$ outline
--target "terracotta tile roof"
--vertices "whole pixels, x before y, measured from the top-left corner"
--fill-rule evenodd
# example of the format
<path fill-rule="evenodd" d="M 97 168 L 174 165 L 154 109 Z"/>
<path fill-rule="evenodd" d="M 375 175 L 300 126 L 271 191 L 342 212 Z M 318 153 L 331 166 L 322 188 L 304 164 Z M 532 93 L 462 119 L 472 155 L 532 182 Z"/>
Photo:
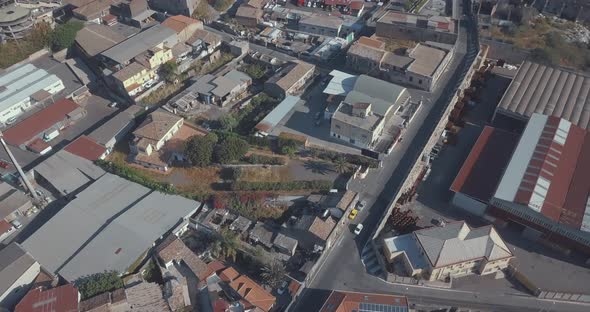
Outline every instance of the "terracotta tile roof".
<path fill-rule="evenodd" d="M 51 147 L 49 144 L 39 138 L 35 138 L 30 142 L 26 146 L 32 151 L 40 154 L 41 153 Z"/>
<path fill-rule="evenodd" d="M 223 281 L 230 282 L 235 279 L 240 275 L 234 268 L 230 266 L 225 269 L 220 273 L 220 277 Z"/>
<path fill-rule="evenodd" d="M 86 136 L 81 136 L 66 146 L 64 149 L 69 152 L 91 161 L 95 161 L 101 158 L 106 152 L 106 148 L 99 144 L 94 140 Z"/>
<path fill-rule="evenodd" d="M 133 62 L 117 72 L 113 74 L 113 77 L 122 82 L 123 82 L 147 69 L 145 66 L 137 62 Z"/>
<path fill-rule="evenodd" d="M 181 239 L 176 238 L 171 241 L 163 248 L 158 251 L 158 255 L 165 264 L 173 260 L 179 261 L 183 261 L 196 276 L 202 281 L 209 277 L 211 271 L 205 262 L 203 261 L 180 240 Z"/>
<path fill-rule="evenodd" d="M 260 18 L 263 14 L 262 10 L 246 5 L 242 5 L 238 7 L 238 8 L 235 15 L 236 17 L 247 18 Z"/>
<path fill-rule="evenodd" d="M 284 90 L 288 90 L 296 83 L 306 74 L 310 71 L 314 70 L 315 66 L 311 64 L 301 61 L 295 61 L 295 65 L 289 69 L 286 74 L 282 71 L 279 72 L 280 75 L 285 74 L 281 78 L 276 81 L 276 84 Z"/>
<path fill-rule="evenodd" d="M 175 15 L 177 16 L 172 16 L 168 18 L 161 24 L 173 30 L 177 33 L 181 32 L 190 25 L 193 24 L 201 24 L 202 26 L 202 22 L 198 20 L 182 15 Z"/>
<path fill-rule="evenodd" d="M 89 19 L 89 20 L 95 18 L 100 17 L 100 12 L 101 12 L 109 8 L 114 1 L 110 0 L 95 0 L 77 8 L 73 10 L 73 12 Z"/>
<path fill-rule="evenodd" d="M 216 260 L 209 263 L 208 266 L 211 272 L 216 273 L 226 268 L 226 267 L 221 261 L 217 260 Z"/>
<path fill-rule="evenodd" d="M 276 301 L 276 298 L 257 283 L 245 275 L 241 275 L 231 267 L 221 272 L 229 281 L 230 286 L 241 296 L 250 303 L 263 311 L 268 312 L 274 305 Z M 223 274 L 227 271 L 228 274 Z"/>
<path fill-rule="evenodd" d="M 371 45 L 366 45 L 362 43 L 357 41 L 351 46 L 347 52 L 347 55 L 350 55 L 364 58 L 369 59 L 374 62 L 378 64 L 380 63 L 383 57 L 387 53 L 385 50 L 375 47 Z"/>
<path fill-rule="evenodd" d="M 336 225 L 336 221 L 331 217 L 326 218 L 326 220 L 324 220 L 319 217 L 315 217 L 314 221 L 313 222 L 309 228 L 308 231 L 314 234 L 319 238 L 324 241 L 327 240 L 330 234 Z"/>
<path fill-rule="evenodd" d="M 385 47 L 385 42 L 383 42 L 379 40 L 371 38 L 365 36 L 361 36 L 357 41 L 357 42 L 366 46 L 368 46 L 379 49 L 384 49 Z"/>
<path fill-rule="evenodd" d="M 383 306 L 390 306 L 396 308 L 394 311 L 405 312 L 409 311 L 409 308 L 407 298 L 403 296 L 387 295 L 368 293 L 345 292 L 337 291 L 332 291 L 332 292 L 319 312 L 342 312 L 363 311 L 360 307 L 361 304 L 375 304 Z M 391 309 L 381 310 L 384 311 L 388 311 Z"/>
<path fill-rule="evenodd" d="M 49 311 L 72 312 L 78 312 L 78 291 L 71 283 L 66 285 L 46 290 L 39 288 L 34 289 L 28 292 L 22 300 L 17 305 L 14 312 L 42 312 Z"/>
<path fill-rule="evenodd" d="M 362 1 L 354 1 L 350 3 L 350 9 L 355 10 L 359 10 L 364 7 L 364 2 Z"/>
<path fill-rule="evenodd" d="M 519 135 L 492 127 L 486 126 L 483 130 L 473 147 L 469 155 L 463 164 L 450 189 L 454 192 L 460 192 L 484 203 L 488 203 L 493 195 L 496 188 L 509 161 L 513 151 L 518 141 Z"/>
<path fill-rule="evenodd" d="M 215 46 L 215 45 L 219 44 L 222 40 L 221 36 L 218 35 L 212 32 L 202 29 L 197 29 L 195 32 L 187 42 L 191 43 L 199 39 L 206 43 L 206 44 Z"/>
<path fill-rule="evenodd" d="M 44 131 L 52 127 L 57 123 L 67 119 L 69 114 L 80 108 L 80 106 L 71 100 L 67 99 L 61 99 L 27 118 L 11 128 L 4 131 L 4 138 L 10 144 L 18 146 L 26 143 Z"/>
<path fill-rule="evenodd" d="M 148 115 L 144 122 L 132 133 L 137 137 L 151 139 L 157 141 L 161 140 L 170 130 L 177 123 L 183 118 L 161 110 L 158 110 Z"/>

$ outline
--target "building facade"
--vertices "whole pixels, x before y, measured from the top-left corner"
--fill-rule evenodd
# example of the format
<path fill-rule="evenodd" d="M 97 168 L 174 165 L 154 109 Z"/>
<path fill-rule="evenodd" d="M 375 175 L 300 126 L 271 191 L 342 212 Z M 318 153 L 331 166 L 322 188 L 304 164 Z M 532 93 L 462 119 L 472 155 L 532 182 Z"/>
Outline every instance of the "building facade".
<path fill-rule="evenodd" d="M 373 111 L 370 103 L 355 103 L 351 104 L 342 102 L 332 117 L 331 122 L 331 128 L 330 135 L 361 148 L 369 148 L 378 140 L 383 130 L 385 122 L 384 116 L 377 115 Z"/>
<path fill-rule="evenodd" d="M 376 35 L 379 37 L 402 40 L 409 40 L 421 42 L 427 41 L 431 41 L 449 44 L 455 44 L 457 37 L 455 30 L 455 24 L 449 17 L 435 16 L 430 17 L 426 16 L 413 14 L 390 11 L 381 17 L 376 24 Z"/>
<path fill-rule="evenodd" d="M 200 2 L 197 0 L 149 0 L 150 7 L 163 12 L 167 12 L 169 14 L 178 14 L 187 16 L 191 16 Z"/>

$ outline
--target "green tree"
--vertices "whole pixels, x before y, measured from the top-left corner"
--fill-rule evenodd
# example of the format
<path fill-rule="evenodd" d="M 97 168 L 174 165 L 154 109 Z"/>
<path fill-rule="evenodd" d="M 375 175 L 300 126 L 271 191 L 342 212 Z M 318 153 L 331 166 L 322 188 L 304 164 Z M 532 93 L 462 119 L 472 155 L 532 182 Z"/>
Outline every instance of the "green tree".
<path fill-rule="evenodd" d="M 178 66 L 175 60 L 171 60 L 161 65 L 160 69 L 160 73 L 165 80 L 170 83 L 175 82 L 178 76 L 177 70 L 178 72 Z"/>
<path fill-rule="evenodd" d="M 344 157 L 340 156 L 334 160 L 334 166 L 336 171 L 340 174 L 344 174 L 349 172 L 350 171 L 350 167 L 348 163 Z"/>
<path fill-rule="evenodd" d="M 248 143 L 244 140 L 236 136 L 228 136 L 223 140 L 215 146 L 214 153 L 214 160 L 219 163 L 224 164 L 239 160 L 245 155 L 249 148 Z"/>
<path fill-rule="evenodd" d="M 109 271 L 102 273 L 96 273 L 88 276 L 82 277 L 75 281 L 76 286 L 80 292 L 83 300 L 105 292 L 112 291 L 124 287 L 123 280 L 119 277 L 117 272 L 113 271 Z"/>
<path fill-rule="evenodd" d="M 292 139 L 284 138 L 280 138 L 279 136 L 278 144 L 280 152 L 281 153 L 287 155 L 292 156 L 296 153 L 298 149 L 300 144 L 296 141 Z"/>
<path fill-rule="evenodd" d="M 272 261 L 269 265 L 262 268 L 261 276 L 265 283 L 272 288 L 276 289 L 280 287 L 282 283 L 285 279 L 286 270 L 284 265 L 279 261 Z"/>
<path fill-rule="evenodd" d="M 227 229 L 223 229 L 218 233 L 220 234 L 216 241 L 212 245 L 211 251 L 215 257 L 223 257 L 227 259 L 231 259 L 235 261 L 240 244 L 239 239 L 237 234 Z"/>
<path fill-rule="evenodd" d="M 255 64 L 251 64 L 244 66 L 244 72 L 254 79 L 258 79 L 262 78 L 265 74 L 265 69 L 261 65 Z"/>
<path fill-rule="evenodd" d="M 59 51 L 71 47 L 79 30 L 81 30 L 84 26 L 83 22 L 77 21 L 70 21 L 66 23 L 56 26 L 53 32 L 51 40 L 51 46 L 54 51 Z"/>
<path fill-rule="evenodd" d="M 185 154 L 191 163 L 195 166 L 203 167 L 211 164 L 214 148 L 214 146 L 217 141 L 217 136 L 213 135 L 201 136 L 194 136 L 189 139 L 186 143 L 185 148 Z"/>
<path fill-rule="evenodd" d="M 221 126 L 222 130 L 227 131 L 233 131 L 233 130 L 238 124 L 238 120 L 235 116 L 234 114 L 226 114 L 219 119 L 219 122 Z"/>

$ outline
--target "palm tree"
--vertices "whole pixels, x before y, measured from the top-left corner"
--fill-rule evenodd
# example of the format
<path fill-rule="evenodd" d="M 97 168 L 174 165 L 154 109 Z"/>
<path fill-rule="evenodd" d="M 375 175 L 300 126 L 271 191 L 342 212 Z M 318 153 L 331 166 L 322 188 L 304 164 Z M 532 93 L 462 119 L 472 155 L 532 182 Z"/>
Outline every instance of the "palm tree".
<path fill-rule="evenodd" d="M 220 231 L 220 237 L 212 244 L 211 251 L 215 257 L 223 257 L 227 259 L 231 259 L 235 261 L 240 244 L 237 235 L 231 231 L 224 229 Z"/>
<path fill-rule="evenodd" d="M 344 174 L 349 172 L 350 168 L 348 162 L 341 156 L 340 156 L 336 158 L 334 162 L 334 166 L 336 170 L 339 174 Z"/>
<path fill-rule="evenodd" d="M 261 276 L 265 283 L 271 287 L 276 289 L 280 287 L 285 278 L 286 270 L 285 266 L 281 262 L 277 261 L 273 261 L 267 266 L 262 268 Z"/>

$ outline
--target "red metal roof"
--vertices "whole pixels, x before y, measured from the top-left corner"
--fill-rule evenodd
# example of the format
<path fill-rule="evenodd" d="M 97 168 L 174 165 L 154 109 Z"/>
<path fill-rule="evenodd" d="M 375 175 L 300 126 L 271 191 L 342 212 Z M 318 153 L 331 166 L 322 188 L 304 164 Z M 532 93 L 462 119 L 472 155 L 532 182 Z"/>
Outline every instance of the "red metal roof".
<path fill-rule="evenodd" d="M 95 161 L 105 154 L 106 148 L 99 144 L 94 140 L 86 136 L 81 136 L 66 146 L 64 149 L 69 152 L 76 155 L 91 161 Z"/>
<path fill-rule="evenodd" d="M 450 189 L 454 192 L 459 192 L 486 203 L 491 199 L 506 167 L 510 160 L 512 153 L 518 142 L 519 135 L 492 127 L 486 126 L 483 130 L 452 184 Z"/>
<path fill-rule="evenodd" d="M 21 301 L 16 306 L 15 312 L 44 312 L 49 311 L 72 312 L 78 312 L 78 302 L 79 296 L 78 291 L 71 283 L 66 285 L 46 290 L 42 290 L 41 288 L 36 288 L 29 291 Z"/>
<path fill-rule="evenodd" d="M 40 154 L 46 150 L 47 148 L 51 147 L 49 144 L 39 138 L 35 138 L 30 142 L 26 146 L 32 151 Z"/>
<path fill-rule="evenodd" d="M 1 235 L 7 232 L 12 228 L 12 225 L 3 219 L 0 219 L 0 235 Z"/>
<path fill-rule="evenodd" d="M 7 142 L 13 145 L 19 146 L 28 142 L 43 132 L 60 122 L 66 119 L 68 114 L 81 107 L 70 99 L 61 99 L 27 118 L 11 128 L 4 131 L 4 137 Z"/>
<path fill-rule="evenodd" d="M 332 292 L 324 304 L 320 312 L 346 312 L 359 311 L 361 303 L 377 304 L 403 308 L 407 311 L 409 307 L 406 296 L 385 295 L 379 294 L 350 292 L 332 291 Z"/>

